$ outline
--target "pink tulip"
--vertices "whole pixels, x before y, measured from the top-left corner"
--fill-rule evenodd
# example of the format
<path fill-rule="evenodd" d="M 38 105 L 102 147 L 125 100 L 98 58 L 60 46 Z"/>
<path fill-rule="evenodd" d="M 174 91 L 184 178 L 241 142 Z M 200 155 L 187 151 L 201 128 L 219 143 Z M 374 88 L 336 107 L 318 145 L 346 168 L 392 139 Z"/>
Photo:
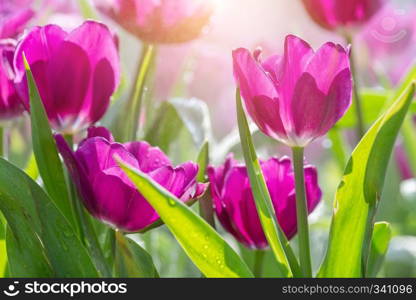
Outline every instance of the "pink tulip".
<path fill-rule="evenodd" d="M 384 0 L 302 0 L 307 11 L 314 21 L 321 26 L 329 30 L 335 30 L 348 27 L 360 25 L 366 22 L 382 7 Z"/>
<path fill-rule="evenodd" d="M 249 114 L 262 132 L 271 137 L 281 141 L 292 147 L 304 147 L 313 140 L 325 134 L 344 114 L 351 104 L 352 88 L 352 80 L 349 62 L 349 52 L 341 46 L 328 42 L 315 52 L 304 40 L 292 35 L 286 37 L 283 56 L 274 55 L 263 61 L 260 57 L 260 51 L 255 51 L 253 55 L 246 49 L 242 48 L 233 51 L 234 75 Z"/>
<path fill-rule="evenodd" d="M 125 29 L 139 38 L 150 43 L 180 43 L 189 41 L 198 37 L 203 29 L 209 21 L 212 11 L 213 6 L 211 0 L 107 0 L 96 0 L 95 2 L 98 9 L 121 25 Z"/>
<path fill-rule="evenodd" d="M 208 169 L 208 173 L 215 211 L 218 218 L 224 228 L 233 235 L 236 239 L 247 247 L 261 249 L 267 247 L 268 243 L 264 234 L 256 208 L 246 168 L 245 166 L 240 164 L 230 155 L 224 164 L 216 168 L 211 166 Z M 275 212 L 279 223 L 287 238 L 290 239 L 297 233 L 296 204 L 296 200 L 294 175 L 290 159 L 286 157 L 280 159 L 273 157 L 265 161 L 260 162 L 262 170 L 272 201 Z M 315 209 L 321 198 L 321 191 L 318 184 L 318 177 L 316 168 L 309 165 L 304 167 L 305 180 L 308 205 L 308 212 L 310 213 Z"/>
<path fill-rule="evenodd" d="M 49 119 L 53 128 L 64 133 L 72 133 L 81 130 L 98 121 L 105 113 L 109 105 L 111 96 L 118 85 L 120 73 L 118 51 L 113 35 L 105 25 L 94 21 L 87 21 L 69 33 L 58 26 L 54 25 L 33 28 L 20 42 L 17 47 L 14 58 L 14 65 L 18 90 L 29 111 L 29 99 L 25 71 L 22 58 L 25 53 L 32 71 Z"/>

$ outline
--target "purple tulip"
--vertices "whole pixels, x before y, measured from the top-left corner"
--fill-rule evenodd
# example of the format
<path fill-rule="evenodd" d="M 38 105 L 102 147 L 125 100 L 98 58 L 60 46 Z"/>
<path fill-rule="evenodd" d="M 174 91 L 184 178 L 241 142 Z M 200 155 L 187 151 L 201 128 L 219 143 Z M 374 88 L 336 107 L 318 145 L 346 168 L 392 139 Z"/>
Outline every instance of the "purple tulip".
<path fill-rule="evenodd" d="M 133 142 L 122 144 L 115 142 L 110 132 L 103 127 L 93 127 L 88 130 L 88 137 L 80 143 L 75 153 L 70 149 L 61 135 L 55 136 L 59 150 L 62 155 L 81 196 L 85 206 L 93 216 L 120 229 L 130 232 L 143 231 L 154 223 L 159 220 L 158 214 L 138 191 L 113 158 L 117 155 L 125 162 L 145 173 L 184 202 L 189 202 L 202 194 L 205 189 L 205 185 L 196 182 L 196 177 L 198 170 L 197 164 L 190 162 L 184 163 L 177 167 L 173 167 L 170 161 L 159 148 L 151 147 L 147 142 Z"/>
<path fill-rule="evenodd" d="M 329 30 L 338 30 L 336 29 L 360 25 L 370 20 L 375 13 L 382 7 L 385 1 L 383 0 L 349 0 L 345 1 L 335 0 L 302 0 L 307 11 L 314 21 L 321 26 Z"/>
<path fill-rule="evenodd" d="M 8 39 L 6 40 L 0 40 L 0 120 L 6 120 L 17 116 L 21 114 L 24 110 L 24 106 L 22 105 L 22 101 L 17 92 L 14 85 L 14 76 L 13 69 L 12 65 L 15 48 L 15 41 Z"/>
<path fill-rule="evenodd" d="M 95 2 L 98 9 L 118 23 L 125 29 L 139 38 L 150 43 L 183 43 L 197 38 L 208 23 L 212 14 L 213 6 L 212 0 L 124 0 L 96 0 Z"/>
<path fill-rule="evenodd" d="M 247 172 L 246 167 L 237 163 L 231 155 L 227 159 L 224 165 L 216 168 L 209 166 L 208 173 L 215 211 L 219 220 L 224 228 L 230 233 L 240 242 L 250 248 L 261 249 L 267 247 L 268 243 L 264 234 L 256 208 Z M 261 166 L 265 179 L 273 204 L 279 224 L 284 232 L 289 240 L 297 233 L 295 181 L 290 158 L 285 157 L 280 159 L 273 157 L 266 161 L 260 161 Z M 313 166 L 305 166 L 305 182 L 309 214 L 313 211 L 321 199 L 321 191 L 318 184 L 317 171 Z"/>
<path fill-rule="evenodd" d="M 109 106 L 110 98 L 118 85 L 120 73 L 118 51 L 112 34 L 106 26 L 94 21 L 87 21 L 79 27 L 68 33 L 56 25 L 48 25 L 44 27 L 35 27 L 21 40 L 16 49 L 14 60 L 17 88 L 25 103 L 27 109 L 29 110 L 29 99 L 23 59 L 23 54 L 25 54 L 32 71 L 49 119 L 53 128 L 64 133 L 73 133 L 85 128 L 99 120 L 104 114 Z"/>
<path fill-rule="evenodd" d="M 266 135 L 279 140 L 290 146 L 304 147 L 314 139 L 325 134 L 344 114 L 351 104 L 352 88 L 352 79 L 349 62 L 349 52 L 341 46 L 328 42 L 315 52 L 304 40 L 292 35 L 286 37 L 283 56 L 274 55 L 264 61 L 260 60 L 260 51 L 255 51 L 253 55 L 246 49 L 242 48 L 233 51 L 234 75 L 249 114 L 257 125 Z"/>
<path fill-rule="evenodd" d="M 9 38 L 14 38 L 22 32 L 26 25 L 34 16 L 34 11 L 29 8 L 33 1 L 34 0 L 0 0 L 0 39 Z"/>

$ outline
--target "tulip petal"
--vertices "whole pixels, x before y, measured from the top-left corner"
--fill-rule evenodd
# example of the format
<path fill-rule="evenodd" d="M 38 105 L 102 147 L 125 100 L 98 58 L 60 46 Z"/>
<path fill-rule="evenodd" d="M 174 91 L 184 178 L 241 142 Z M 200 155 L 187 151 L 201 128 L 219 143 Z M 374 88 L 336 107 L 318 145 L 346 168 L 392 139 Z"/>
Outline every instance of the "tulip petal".
<path fill-rule="evenodd" d="M 89 123 L 93 124 L 102 118 L 109 106 L 110 102 L 111 96 L 115 90 L 116 82 L 114 76 L 114 70 L 108 60 L 103 59 L 98 62 L 92 75 L 93 80 L 92 83 L 92 102 L 89 111 L 88 115 L 89 119 Z"/>
<path fill-rule="evenodd" d="M 25 75 L 25 70 L 23 62 L 23 54 L 25 54 L 28 62 L 31 67 L 34 62 L 41 61 L 45 62 L 48 61 L 58 48 L 67 35 L 67 33 L 58 26 L 54 25 L 48 25 L 43 27 L 35 27 L 30 32 L 17 46 L 14 58 L 14 68 L 16 72 L 16 81 L 20 83 Z"/>
<path fill-rule="evenodd" d="M 129 206 L 130 203 L 136 195 L 137 191 L 132 187 L 126 185 L 122 179 L 114 175 L 102 173 L 97 173 L 92 184 L 94 192 L 96 198 L 100 200 L 97 206 L 97 210 L 94 212 L 94 216 L 100 219 L 108 222 L 121 229 L 128 219 L 131 212 Z"/>
<path fill-rule="evenodd" d="M 85 206 L 89 212 L 94 216 L 98 210 L 98 204 L 95 200 L 95 196 L 86 171 L 82 165 L 80 164 L 75 155 L 66 142 L 62 135 L 58 134 L 54 136 L 55 138 L 58 149 L 64 160 L 67 168 L 70 174 L 73 181 L 77 187 L 82 199 Z"/>
<path fill-rule="evenodd" d="M 285 40 L 284 53 L 280 67 L 282 69 L 278 70 L 279 94 L 283 112 L 285 112 L 286 107 L 289 111 L 290 106 L 295 87 L 298 81 L 304 72 L 304 69 L 314 54 L 311 46 L 301 39 L 293 35 L 288 35 Z"/>

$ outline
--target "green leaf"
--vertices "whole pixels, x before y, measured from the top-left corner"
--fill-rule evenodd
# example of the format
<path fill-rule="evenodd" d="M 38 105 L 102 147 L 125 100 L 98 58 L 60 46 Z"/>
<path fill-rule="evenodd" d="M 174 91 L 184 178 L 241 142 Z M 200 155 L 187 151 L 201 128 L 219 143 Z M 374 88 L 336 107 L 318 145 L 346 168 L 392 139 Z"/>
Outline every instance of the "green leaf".
<path fill-rule="evenodd" d="M 201 147 L 205 141 L 208 141 L 212 139 L 211 134 L 212 131 L 209 116 L 209 110 L 205 102 L 196 98 L 187 99 L 181 98 L 173 98 L 168 102 L 173 105 L 183 123 L 190 133 L 197 148 Z"/>
<path fill-rule="evenodd" d="M 374 228 L 372 236 L 371 244 L 371 248 L 368 265 L 368 277 L 375 277 L 379 271 L 383 262 L 388 249 L 389 244 L 392 236 L 392 232 L 390 224 L 386 222 L 378 222 L 374 224 Z"/>
<path fill-rule="evenodd" d="M 31 71 L 25 57 L 24 58 L 27 78 L 29 90 L 31 111 L 30 115 L 31 119 L 32 139 L 33 149 L 37 165 L 46 190 L 51 198 L 62 213 L 75 228 L 78 228 L 74 217 L 71 203 L 69 199 L 69 193 L 67 187 L 63 169 L 49 123 L 48 119 Z"/>
<path fill-rule="evenodd" d="M 159 277 L 158 273 L 155 267 L 151 256 L 141 247 L 134 241 L 128 237 L 125 237 L 119 230 L 116 234 L 116 276 L 124 278 L 155 278 Z"/>
<path fill-rule="evenodd" d="M 136 186 L 139 191 L 148 201 L 157 212 L 161 218 L 180 244 L 189 257 L 206 277 L 251 277 L 253 276 L 247 266 L 236 253 L 216 231 L 199 216 L 173 195 L 142 172 L 122 162 L 118 159 L 120 166 Z"/>
<path fill-rule="evenodd" d="M 359 277 L 364 275 L 373 225 L 373 220 L 381 194 L 388 162 L 397 136 L 414 94 L 414 83 L 392 104 L 388 111 L 380 117 L 368 131 L 353 152 L 345 170 L 344 175 L 336 193 L 334 205 L 334 213 L 331 226 L 328 249 L 323 263 L 319 272 L 319 277 Z"/>
<path fill-rule="evenodd" d="M 259 161 L 256 154 L 247 120 L 243 108 L 239 90 L 237 90 L 236 99 L 238 124 L 240 135 L 241 144 L 247 169 L 256 206 L 265 235 L 274 254 L 278 263 L 281 276 L 285 277 L 300 276 L 301 272 L 296 258 L 283 232 L 280 227 L 275 214 L 272 202 L 261 169 Z"/>
<path fill-rule="evenodd" d="M 14 277 L 47 277 L 51 276 L 62 277 L 94 277 L 98 275 L 87 252 L 75 233 L 73 228 L 44 191 L 28 176 L 22 171 L 0 157 L 0 209 L 4 215 L 10 228 L 6 236 L 10 273 Z"/>

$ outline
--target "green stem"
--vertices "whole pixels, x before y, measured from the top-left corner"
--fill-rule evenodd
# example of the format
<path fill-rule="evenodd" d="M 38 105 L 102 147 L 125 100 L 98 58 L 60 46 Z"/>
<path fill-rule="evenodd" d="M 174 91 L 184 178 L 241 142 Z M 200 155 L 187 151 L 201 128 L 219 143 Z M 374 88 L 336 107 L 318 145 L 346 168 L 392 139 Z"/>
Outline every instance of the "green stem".
<path fill-rule="evenodd" d="M 150 67 L 154 51 L 154 46 L 145 44 L 143 48 L 136 77 L 136 81 L 128 102 L 125 108 L 125 112 L 128 117 L 127 121 L 126 132 L 126 141 L 133 141 L 137 139 L 137 133 L 139 129 L 140 117 L 142 108 L 143 100 L 144 95 L 146 78 L 149 72 Z"/>
<path fill-rule="evenodd" d="M 264 260 L 265 255 L 265 251 L 263 250 L 255 250 L 254 263 L 253 269 L 253 273 L 256 278 L 261 278 L 262 276 Z"/>
<path fill-rule="evenodd" d="M 298 231 L 299 249 L 299 257 L 301 270 L 304 277 L 311 277 L 312 273 L 310 251 L 308 223 L 308 214 L 306 198 L 304 176 L 304 159 L 303 155 L 304 149 L 301 147 L 292 147 L 293 160 L 293 164 L 295 176 L 296 200 L 297 222 Z"/>
<path fill-rule="evenodd" d="M 350 51 L 350 64 L 352 76 L 354 81 L 353 86 L 353 99 L 355 106 L 355 110 L 357 122 L 356 130 L 357 140 L 358 142 L 364 134 L 366 130 L 365 128 L 363 115 L 362 102 L 359 92 L 359 88 L 358 83 L 356 70 L 355 59 L 354 53 L 352 49 Z M 346 35 L 346 40 L 348 44 L 352 45 L 353 41 L 352 37 L 350 35 Z"/>

